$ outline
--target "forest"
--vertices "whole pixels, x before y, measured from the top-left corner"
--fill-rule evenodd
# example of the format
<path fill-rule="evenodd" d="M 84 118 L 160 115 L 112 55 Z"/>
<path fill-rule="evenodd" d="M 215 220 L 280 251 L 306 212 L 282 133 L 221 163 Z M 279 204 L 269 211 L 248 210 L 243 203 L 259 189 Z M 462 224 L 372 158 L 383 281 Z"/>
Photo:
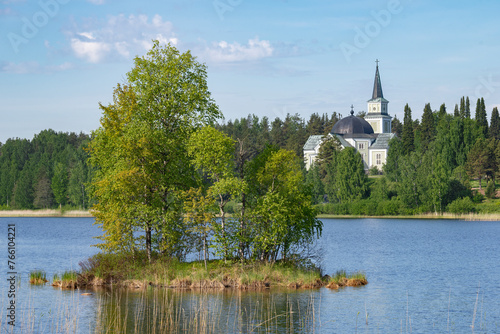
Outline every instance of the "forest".
<path fill-rule="evenodd" d="M 406 105 L 404 121 L 394 118 L 392 129 L 398 136 L 391 144 L 387 163 L 383 171 L 371 170 L 369 176 L 364 176 L 358 166 L 358 183 L 341 189 L 335 186 L 335 174 L 338 180 L 347 179 L 341 172 L 353 163 L 346 164 L 348 160 L 340 157 L 340 148 L 336 146 L 329 148 L 338 155 L 337 162 L 344 161 L 344 167 L 335 165 L 331 154 L 308 171 L 301 165 L 307 184 L 313 193 L 314 203 L 320 212 L 336 214 L 363 214 L 376 215 L 409 214 L 420 212 L 466 212 L 476 210 L 485 197 L 494 198 L 500 163 L 500 119 L 497 107 L 493 109 L 488 123 L 483 98 L 476 102 L 475 114 L 471 114 L 469 97 L 462 97 L 452 113 L 448 113 L 444 104 L 437 110 L 432 110 L 429 104 L 425 106 L 422 118 L 413 120 L 411 108 Z M 88 165 L 88 145 L 91 135 L 57 132 L 49 129 L 37 134 L 32 140 L 15 138 L 0 145 L 0 209 L 35 209 L 63 207 L 88 210 L 90 201 L 87 189 L 92 177 L 92 172 Z M 293 151 L 298 157 L 303 157 L 302 148 L 309 135 L 327 135 L 341 116 L 335 112 L 330 115 L 312 114 L 307 121 L 298 115 L 287 115 L 285 119 L 276 118 L 271 121 L 266 117 L 260 118 L 253 115 L 216 124 L 216 128 L 236 141 L 234 152 L 235 170 L 241 168 L 237 153 L 241 146 L 244 150 L 246 160 L 251 160 L 269 146 Z M 487 212 L 499 212 L 500 208 L 491 205 L 480 209 Z M 343 189 L 348 194 L 342 198 L 334 194 Z M 344 172 L 354 176 L 356 170 L 352 169 Z M 231 202 L 228 206 L 231 212 L 235 202 Z"/>
<path fill-rule="evenodd" d="M 90 138 L 87 134 L 63 133 L 50 130 L 45 130 L 34 136 L 33 140 L 23 139 L 8 139 L 5 144 L 0 144 L 0 209 L 39 209 L 71 207 L 84 210 L 89 208 L 89 201 L 86 186 L 91 179 L 91 174 L 87 164 L 88 154 L 85 150 Z"/>

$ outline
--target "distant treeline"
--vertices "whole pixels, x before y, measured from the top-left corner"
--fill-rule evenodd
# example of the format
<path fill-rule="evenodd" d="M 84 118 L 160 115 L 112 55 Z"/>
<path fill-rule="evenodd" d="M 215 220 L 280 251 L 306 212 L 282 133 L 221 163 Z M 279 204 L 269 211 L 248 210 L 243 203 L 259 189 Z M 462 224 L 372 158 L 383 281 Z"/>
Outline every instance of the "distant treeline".
<path fill-rule="evenodd" d="M 31 209 L 50 208 L 68 205 L 76 208 L 87 209 L 89 204 L 85 187 L 90 178 L 90 172 L 87 166 L 88 155 L 85 148 L 90 139 L 87 134 L 64 133 L 51 130 L 44 130 L 31 140 L 25 139 L 10 139 L 5 143 L 0 145 L 0 206 L 4 209 Z"/>
<path fill-rule="evenodd" d="M 307 173 L 307 182 L 314 194 L 315 201 L 323 212 L 350 214 L 345 203 L 359 200 L 372 201 L 364 206 L 371 208 L 366 213 L 374 214 L 378 204 L 391 210 L 378 210 L 378 214 L 393 214 L 432 211 L 443 212 L 454 200 L 475 199 L 472 193 L 470 179 L 487 179 L 494 191 L 495 180 L 500 162 L 500 119 L 497 107 L 493 109 L 490 122 L 487 120 L 484 99 L 477 99 L 475 114 L 471 113 L 469 98 L 463 97 L 455 107 L 453 113 L 448 113 L 444 104 L 437 110 L 432 110 L 429 104 L 425 106 L 422 118 L 413 120 L 410 107 L 406 105 L 404 121 L 393 117 L 392 131 L 399 137 L 392 144 L 384 171 L 370 171 L 385 174 L 384 180 L 373 181 L 361 180 L 346 192 L 349 196 L 339 196 L 341 177 L 337 177 L 343 167 L 332 161 L 332 153 L 324 152 L 325 160 Z M 91 172 L 87 164 L 88 154 L 85 149 L 91 138 L 86 134 L 65 133 L 45 130 L 31 139 L 10 139 L 4 144 L 0 144 L 0 207 L 14 209 L 52 208 L 68 205 L 75 208 L 89 209 L 89 201 L 86 188 L 91 180 Z M 284 120 L 251 115 L 219 124 L 217 128 L 237 141 L 235 152 L 236 170 L 241 171 L 241 161 L 251 160 L 265 149 L 268 145 L 293 151 L 299 157 L 303 157 L 303 146 L 310 135 L 327 135 L 341 116 L 334 112 L 330 115 L 313 113 L 307 121 L 298 115 L 287 115 Z M 346 172 L 352 175 L 357 171 L 353 169 Z M 334 145 L 328 149 L 339 149 Z M 357 115 L 363 117 L 363 112 Z"/>

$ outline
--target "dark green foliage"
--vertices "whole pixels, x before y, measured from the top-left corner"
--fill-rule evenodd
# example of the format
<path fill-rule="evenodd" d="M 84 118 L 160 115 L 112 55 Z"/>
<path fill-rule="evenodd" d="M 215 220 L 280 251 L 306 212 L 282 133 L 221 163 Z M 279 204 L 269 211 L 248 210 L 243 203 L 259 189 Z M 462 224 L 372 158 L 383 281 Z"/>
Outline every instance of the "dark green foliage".
<path fill-rule="evenodd" d="M 414 123 L 412 120 L 411 110 L 407 103 L 404 110 L 404 119 L 402 139 L 403 145 L 403 154 L 408 155 L 415 150 L 414 136 Z"/>
<path fill-rule="evenodd" d="M 79 203 L 75 203 L 68 198 L 68 174 L 69 176 L 78 164 L 83 173 L 80 190 L 89 179 L 87 164 L 87 153 L 83 150 L 89 139 L 89 135 L 81 134 L 56 132 L 52 130 L 45 130 L 34 136 L 33 140 L 21 139 L 10 139 L 0 147 L 0 205 L 18 209 L 51 208 L 56 204 L 66 205 L 68 201 L 74 205 L 78 205 L 87 200 L 79 197 Z"/>
<path fill-rule="evenodd" d="M 494 107 L 492 111 L 491 120 L 490 122 L 489 135 L 490 138 L 494 138 L 498 140 L 500 140 L 500 119 L 499 112 L 497 107 Z"/>
<path fill-rule="evenodd" d="M 312 198 L 314 204 L 322 203 L 324 199 L 324 193 L 325 195 L 324 187 L 323 183 L 321 179 L 318 165 L 314 164 L 307 172 L 306 177 L 306 184 L 310 187 Z"/>
<path fill-rule="evenodd" d="M 464 214 L 472 212 L 476 211 L 475 210 L 475 206 L 473 202 L 469 197 L 464 197 L 466 198 L 461 198 L 454 201 L 447 206 L 447 211 L 451 213 L 458 214 Z"/>
<path fill-rule="evenodd" d="M 477 124 L 480 129 L 480 131 L 485 139 L 488 135 L 488 126 L 486 110 L 485 105 L 484 98 L 479 99 L 478 97 L 476 108 L 475 117 L 475 119 Z"/>
<path fill-rule="evenodd" d="M 394 117 L 392 120 L 392 133 L 396 134 L 397 137 L 402 138 L 403 130 L 403 125 L 399 119 L 395 116 Z"/>
<path fill-rule="evenodd" d="M 364 171 L 364 165 L 360 154 L 353 147 L 346 147 L 338 155 L 337 162 L 329 164 L 328 169 L 330 176 L 329 180 L 326 185 L 327 191 L 330 201 L 337 201 L 341 203 L 344 203 L 363 198 L 367 195 L 368 188 L 366 175 Z"/>
<path fill-rule="evenodd" d="M 496 197 L 496 193 L 495 182 L 494 180 L 489 180 L 487 186 L 485 193 L 486 197 L 491 199 Z"/>
<path fill-rule="evenodd" d="M 426 151 L 430 142 L 434 140 L 436 133 L 436 129 L 434 116 L 431 108 L 430 104 L 426 104 L 423 113 L 422 117 L 422 121 L 420 130 L 420 134 L 421 150 L 423 154 Z"/>

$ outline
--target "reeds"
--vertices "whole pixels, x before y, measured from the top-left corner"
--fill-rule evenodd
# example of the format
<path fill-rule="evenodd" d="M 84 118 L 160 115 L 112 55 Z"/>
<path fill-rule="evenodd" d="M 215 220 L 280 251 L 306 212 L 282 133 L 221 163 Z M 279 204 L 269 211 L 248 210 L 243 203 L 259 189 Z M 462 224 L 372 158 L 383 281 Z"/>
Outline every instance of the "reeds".
<path fill-rule="evenodd" d="M 77 288 L 77 283 L 78 275 L 76 271 L 65 271 L 59 277 L 59 274 L 54 274 L 53 279 L 52 286 L 54 286 L 63 288 L 68 289 L 73 289 Z"/>
<path fill-rule="evenodd" d="M 30 272 L 29 279 L 30 284 L 39 285 L 45 284 L 45 283 L 49 281 L 46 279 L 46 275 L 45 271 L 41 270 L 34 270 Z"/>
<path fill-rule="evenodd" d="M 327 288 L 337 289 L 341 287 L 350 286 L 359 286 L 366 285 L 368 282 L 364 273 L 360 271 L 348 274 L 345 270 L 340 270 L 335 273 L 335 275 L 328 280 Z"/>

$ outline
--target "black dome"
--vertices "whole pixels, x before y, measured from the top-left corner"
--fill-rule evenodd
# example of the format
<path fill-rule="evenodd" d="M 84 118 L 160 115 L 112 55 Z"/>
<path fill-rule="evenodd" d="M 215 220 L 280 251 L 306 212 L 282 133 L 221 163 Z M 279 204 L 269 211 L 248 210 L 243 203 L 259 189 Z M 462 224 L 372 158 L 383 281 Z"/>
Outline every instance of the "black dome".
<path fill-rule="evenodd" d="M 342 119 L 336 123 L 333 127 L 331 131 L 332 134 L 339 134 L 343 135 L 350 134 L 373 134 L 374 132 L 372 127 L 367 121 L 362 118 L 352 115 Z"/>

